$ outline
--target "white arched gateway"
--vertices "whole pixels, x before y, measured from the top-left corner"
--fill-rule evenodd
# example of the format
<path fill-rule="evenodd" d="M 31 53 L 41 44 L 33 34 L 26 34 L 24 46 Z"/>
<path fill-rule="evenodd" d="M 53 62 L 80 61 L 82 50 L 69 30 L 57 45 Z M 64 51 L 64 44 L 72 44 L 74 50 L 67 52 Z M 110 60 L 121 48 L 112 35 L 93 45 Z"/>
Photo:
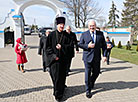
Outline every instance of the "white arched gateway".
<path fill-rule="evenodd" d="M 24 37 L 21 32 L 23 31 L 24 25 L 24 21 L 23 16 L 22 14 L 25 9 L 30 6 L 35 5 L 41 5 L 46 6 L 52 9 L 53 9 L 53 10 L 55 13 L 56 14 L 55 17 L 56 18 L 58 16 L 64 16 L 66 19 L 66 24 L 69 24 L 70 26 L 70 23 L 66 15 L 63 11 L 63 8 L 65 8 L 64 3 L 59 1 L 60 0 L 13 0 L 15 3 L 15 9 L 10 9 L 12 10 L 8 13 L 7 13 L 8 15 L 3 22 L 0 22 L 0 48 L 3 48 L 4 46 L 4 28 L 8 27 L 9 26 L 13 29 L 14 33 L 14 43 L 17 43 L 15 42 L 18 37 L 22 37 L 22 38 Z M 53 21 L 53 23 L 55 23 L 55 19 Z"/>

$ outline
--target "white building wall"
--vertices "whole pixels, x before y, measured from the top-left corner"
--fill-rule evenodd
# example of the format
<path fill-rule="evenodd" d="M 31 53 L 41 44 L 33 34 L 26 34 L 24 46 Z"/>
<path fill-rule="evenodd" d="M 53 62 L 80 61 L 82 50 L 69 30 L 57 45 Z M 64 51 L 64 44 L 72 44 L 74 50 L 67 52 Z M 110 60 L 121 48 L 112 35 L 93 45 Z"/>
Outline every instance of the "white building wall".
<path fill-rule="evenodd" d="M 4 48 L 4 32 L 0 32 L 0 48 Z"/>
<path fill-rule="evenodd" d="M 120 40 L 122 45 L 126 45 L 129 40 L 130 42 L 130 35 L 128 34 L 108 34 L 109 37 L 112 42 L 112 40 L 113 38 L 116 46 L 117 46 L 119 42 Z"/>

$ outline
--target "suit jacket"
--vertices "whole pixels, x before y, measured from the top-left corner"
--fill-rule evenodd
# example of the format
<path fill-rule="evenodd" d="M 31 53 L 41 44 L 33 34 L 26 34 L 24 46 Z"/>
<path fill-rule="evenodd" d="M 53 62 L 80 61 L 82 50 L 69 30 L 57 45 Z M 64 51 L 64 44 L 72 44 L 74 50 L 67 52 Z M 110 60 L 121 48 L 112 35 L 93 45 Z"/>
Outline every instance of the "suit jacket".
<path fill-rule="evenodd" d="M 76 47 L 76 51 L 79 51 L 78 42 L 76 36 L 76 34 L 72 32 L 71 31 L 69 35 L 68 33 L 70 39 L 71 43 L 70 42 L 71 46 L 69 50 L 68 48 L 69 53 L 68 51 L 69 57 L 69 58 L 73 58 L 75 55 L 74 47 Z"/>
<path fill-rule="evenodd" d="M 46 46 L 47 36 L 41 36 L 38 50 L 38 54 L 41 55 L 42 55 L 43 61 L 44 62 L 47 64 L 47 59 L 46 50 Z"/>
<path fill-rule="evenodd" d="M 103 55 L 104 56 L 106 56 L 107 47 L 106 46 L 106 42 L 104 37 L 103 32 L 99 31 L 96 31 L 96 38 L 95 47 L 93 48 L 88 48 L 88 44 L 92 41 L 92 38 L 89 30 L 85 32 L 81 35 L 81 36 L 79 44 L 79 47 L 83 49 L 83 60 L 89 63 L 91 63 L 94 59 L 96 61 L 100 61 L 101 59 L 101 49 L 102 47 Z"/>

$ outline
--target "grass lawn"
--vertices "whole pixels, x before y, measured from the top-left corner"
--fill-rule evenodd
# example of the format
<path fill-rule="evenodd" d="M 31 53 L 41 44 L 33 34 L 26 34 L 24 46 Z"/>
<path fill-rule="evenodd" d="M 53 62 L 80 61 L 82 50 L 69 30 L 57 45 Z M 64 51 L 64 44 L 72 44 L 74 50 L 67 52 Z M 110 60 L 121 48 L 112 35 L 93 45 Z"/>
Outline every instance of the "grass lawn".
<path fill-rule="evenodd" d="M 136 45 L 132 45 L 131 48 L 131 50 L 126 50 L 126 46 L 124 46 L 121 48 L 114 47 L 111 51 L 111 57 L 116 58 L 121 60 L 131 62 L 129 63 L 137 64 L 138 66 L 138 52 L 136 50 L 137 45 L 136 47 Z"/>

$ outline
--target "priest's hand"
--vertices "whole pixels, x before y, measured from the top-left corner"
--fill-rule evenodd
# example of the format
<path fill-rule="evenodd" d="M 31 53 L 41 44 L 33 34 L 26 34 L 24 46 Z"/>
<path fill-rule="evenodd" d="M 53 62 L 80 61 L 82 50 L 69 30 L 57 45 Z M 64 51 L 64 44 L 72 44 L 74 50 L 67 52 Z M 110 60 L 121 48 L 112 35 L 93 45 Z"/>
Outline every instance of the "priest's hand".
<path fill-rule="evenodd" d="M 61 45 L 59 44 L 57 44 L 56 47 L 59 51 L 61 49 Z"/>
<path fill-rule="evenodd" d="M 56 57 L 55 61 L 56 59 L 56 61 L 60 59 L 57 57 Z"/>

